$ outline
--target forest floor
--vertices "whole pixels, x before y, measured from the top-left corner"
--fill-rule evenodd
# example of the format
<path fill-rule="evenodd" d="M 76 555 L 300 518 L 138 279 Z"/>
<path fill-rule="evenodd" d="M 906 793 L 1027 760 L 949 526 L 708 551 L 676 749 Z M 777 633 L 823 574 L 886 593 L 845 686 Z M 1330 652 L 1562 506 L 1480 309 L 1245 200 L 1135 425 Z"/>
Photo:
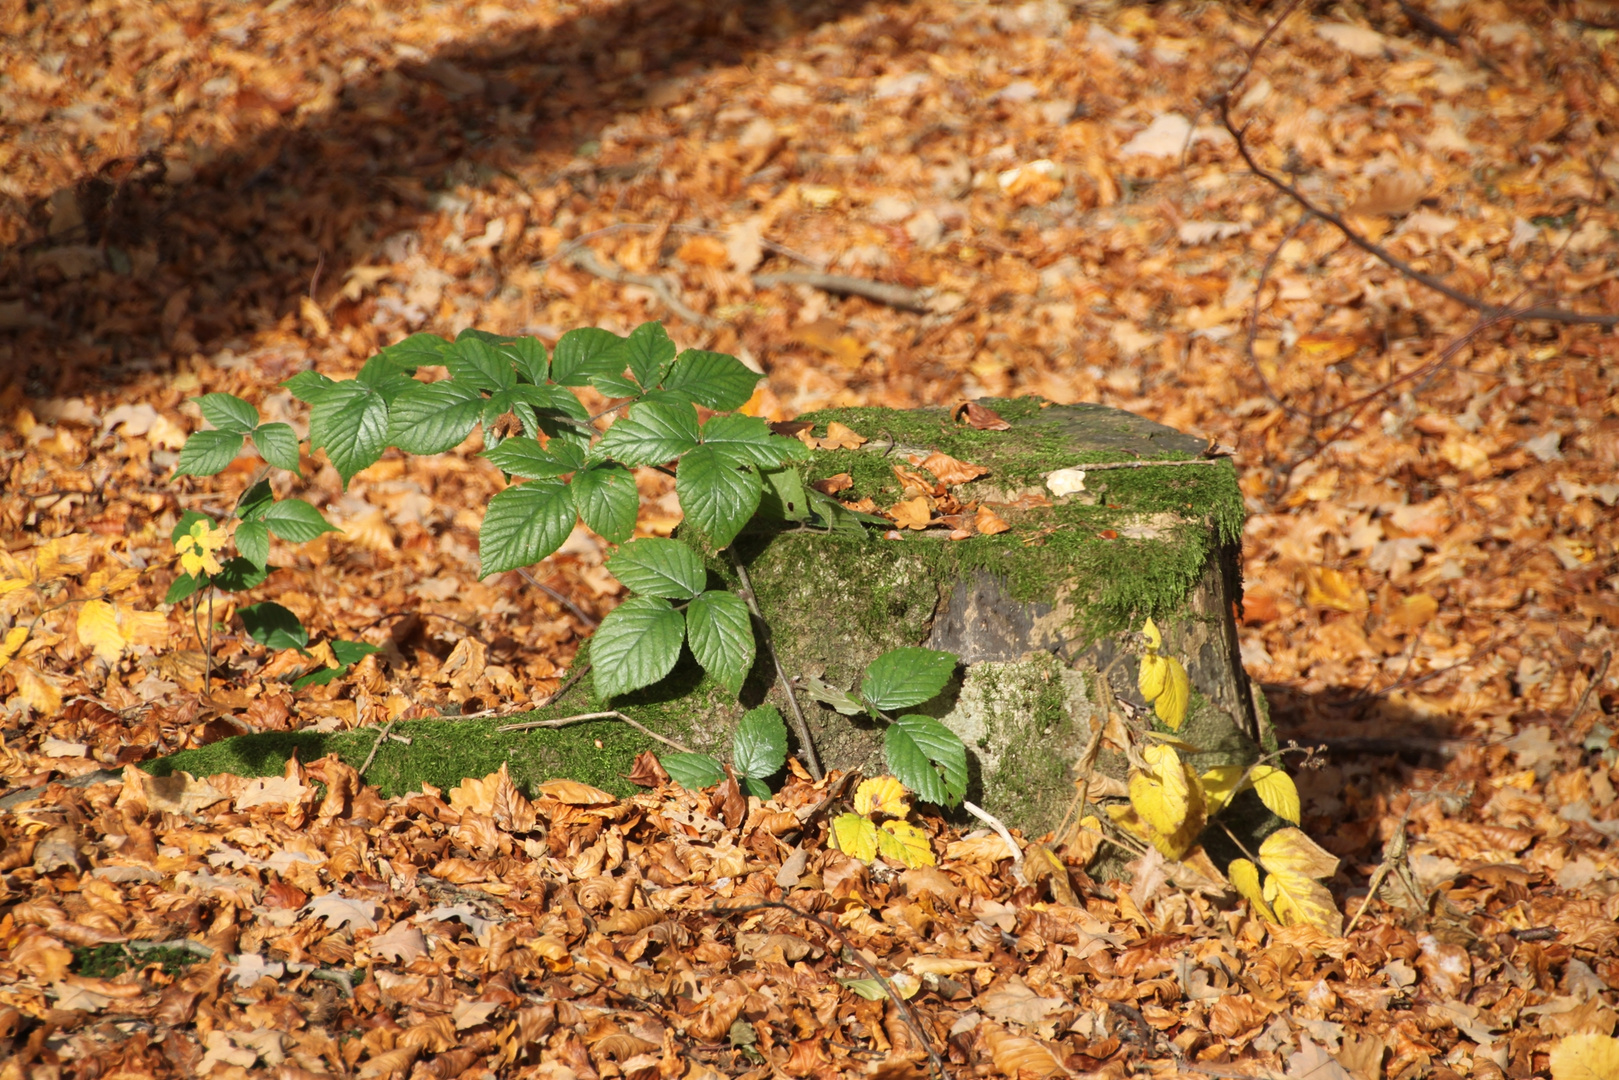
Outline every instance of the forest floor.
<path fill-rule="evenodd" d="M 1310 4 L 1260 40 L 1282 5 L 671 0 L 157 3 L 0 4 L 0 585 L 8 661 L 0 672 L 0 833 L 0 1077 L 519 1075 L 567 1080 L 848 1075 L 1589 1078 L 1619 1077 L 1618 670 L 1610 667 L 1619 599 L 1619 336 L 1558 313 L 1619 313 L 1619 9 L 1597 1 Z M 582 531 L 536 571 L 542 591 L 509 574 L 477 581 L 476 527 L 501 478 L 472 441 L 440 459 L 385 458 L 348 486 L 317 456 L 297 488 L 345 530 L 271 556 L 287 569 L 251 595 L 285 604 L 317 635 L 385 645 L 328 686 L 289 690 L 296 654 L 268 656 L 217 607 L 211 694 L 190 608 L 160 603 L 176 572 L 169 532 L 182 511 L 228 512 L 256 458 L 206 482 L 169 480 L 202 392 L 229 391 L 298 426 L 303 414 L 279 383 L 306 368 L 339 377 L 408 332 L 623 330 L 662 318 L 679 344 L 732 352 L 766 375 L 750 409 L 775 420 L 827 405 L 921 406 L 1026 394 L 1120 406 L 1232 448 L 1247 502 L 1242 652 L 1285 737 L 1325 748 L 1323 767 L 1300 772 L 1304 829 L 1342 861 L 1331 886 L 1352 934 L 1270 925 L 1224 888 L 1187 888 L 1158 872 L 1064 897 L 1015 880 L 1001 844 L 925 817 L 938 868 L 867 868 L 826 845 L 821 787 L 798 779 L 732 829 L 700 797 L 665 787 L 625 801 L 567 783 L 521 796 L 500 776 L 387 800 L 339 762 L 306 763 L 281 779 L 156 783 L 124 765 L 245 730 L 363 726 L 455 708 L 515 711 L 556 691 L 579 643 L 619 597 L 598 541 Z M 1453 296 L 1395 269 L 1249 168 L 1214 102 L 1227 87 L 1252 162 Z M 810 270 L 911 289 L 920 311 L 768 277 Z M 667 489 L 647 480 L 642 525 L 665 533 L 676 523 Z M 913 997 L 891 1002 L 867 965 Z"/>

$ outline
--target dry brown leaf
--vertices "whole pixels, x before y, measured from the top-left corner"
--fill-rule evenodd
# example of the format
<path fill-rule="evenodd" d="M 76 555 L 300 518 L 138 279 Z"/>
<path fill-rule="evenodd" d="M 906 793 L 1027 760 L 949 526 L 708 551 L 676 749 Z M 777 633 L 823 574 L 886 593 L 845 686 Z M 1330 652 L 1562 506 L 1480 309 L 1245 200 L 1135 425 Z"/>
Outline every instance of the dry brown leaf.
<path fill-rule="evenodd" d="M 984 467 L 959 460 L 934 450 L 924 458 L 910 457 L 911 462 L 929 471 L 942 484 L 948 487 L 967 482 L 989 474 L 989 470 Z"/>
<path fill-rule="evenodd" d="M 889 515 L 899 528 L 924 529 L 928 527 L 932 517 L 930 501 L 926 496 L 919 496 L 909 500 L 900 502 L 890 508 Z"/>
<path fill-rule="evenodd" d="M 981 534 L 988 535 L 998 534 L 1009 530 L 1011 526 L 1002 518 L 987 506 L 980 506 L 975 516 L 973 524 L 976 531 Z"/>

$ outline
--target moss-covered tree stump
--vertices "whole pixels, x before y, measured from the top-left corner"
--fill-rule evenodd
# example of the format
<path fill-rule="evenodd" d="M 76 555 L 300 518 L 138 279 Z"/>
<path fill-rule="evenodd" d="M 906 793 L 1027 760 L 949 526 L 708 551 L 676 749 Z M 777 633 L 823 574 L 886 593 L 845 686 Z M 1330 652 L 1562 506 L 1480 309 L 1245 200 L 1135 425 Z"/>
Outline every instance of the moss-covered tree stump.
<path fill-rule="evenodd" d="M 987 469 L 987 474 L 951 489 L 959 503 L 988 505 L 1011 527 L 1002 533 L 949 540 L 950 528 L 832 533 L 800 529 L 747 532 L 736 542 L 785 671 L 851 689 L 870 660 L 894 647 L 920 645 L 960 655 L 957 679 L 932 711 L 970 748 L 970 799 L 1033 836 L 1056 826 L 1074 801 L 1074 767 L 1101 721 L 1102 676 L 1118 701 L 1136 701 L 1138 658 L 1127 636 L 1151 616 L 1164 632 L 1164 653 L 1182 660 L 1191 679 L 1191 706 L 1179 737 L 1197 747 L 1196 767 L 1252 762 L 1262 732 L 1256 702 L 1240 664 L 1232 609 L 1240 597 L 1239 542 L 1244 508 L 1231 463 L 1202 460 L 1203 442 L 1129 413 L 1094 405 L 1061 406 L 1029 398 L 983 402 L 1011 424 L 1008 430 L 977 430 L 942 410 L 843 409 L 808 415 L 818 436 L 835 420 L 868 440 L 856 449 L 818 450 L 803 470 L 809 483 L 849 475 L 839 500 L 869 499 L 884 509 L 905 498 L 895 465 L 911 470 L 933 450 Z M 622 723 L 603 721 L 550 730 L 500 734 L 494 722 L 445 719 L 400 726 L 414 744 L 383 743 L 366 778 L 389 792 L 484 775 L 505 762 L 520 785 L 564 775 L 622 793 L 636 752 L 663 748 Z M 686 662 L 651 690 L 606 702 L 594 698 L 587 681 L 532 720 L 614 708 L 695 748 L 725 757 L 732 728 L 743 711 L 766 700 L 787 707 L 763 652 L 738 700 Z M 244 736 L 156 762 L 154 770 L 276 772 L 293 745 L 305 761 L 334 751 L 357 764 L 372 750 L 374 732 Z M 884 773 L 880 727 L 801 698 L 820 757 L 826 767 Z M 739 585 L 730 562 L 707 552 L 713 584 Z M 1089 466 L 1081 486 L 1051 482 L 1051 473 Z M 1104 750 L 1098 768 L 1122 779 L 1124 758 Z"/>

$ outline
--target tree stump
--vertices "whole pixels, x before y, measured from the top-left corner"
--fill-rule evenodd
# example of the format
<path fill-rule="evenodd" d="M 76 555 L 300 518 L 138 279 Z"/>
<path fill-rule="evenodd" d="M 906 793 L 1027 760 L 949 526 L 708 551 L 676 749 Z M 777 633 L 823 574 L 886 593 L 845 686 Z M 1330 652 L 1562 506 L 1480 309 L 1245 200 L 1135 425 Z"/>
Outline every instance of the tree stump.
<path fill-rule="evenodd" d="M 1163 631 L 1163 653 L 1181 659 L 1191 679 L 1191 706 L 1179 737 L 1200 750 L 1189 759 L 1198 768 L 1252 762 L 1268 736 L 1240 660 L 1233 611 L 1241 596 L 1239 558 L 1243 503 L 1231 462 L 1203 459 L 1204 442 L 1126 412 L 1095 405 L 1059 405 L 1028 398 L 982 401 L 1010 426 L 982 431 L 942 410 L 843 409 L 811 414 L 816 436 L 835 421 L 867 440 L 857 447 L 818 450 L 802 470 L 805 481 L 841 488 L 835 497 L 888 508 L 905 497 L 897 467 L 928 478 L 920 463 L 935 451 L 987 471 L 949 490 L 960 504 L 991 507 L 1009 529 L 950 540 L 950 529 L 824 532 L 796 529 L 749 532 L 735 540 L 785 672 L 852 688 L 871 659 L 892 648 L 917 645 L 954 652 L 962 659 L 955 680 L 931 711 L 967 743 L 971 771 L 968 798 L 1032 837 L 1055 828 L 1074 807 L 1074 768 L 1104 720 L 1103 699 L 1142 703 L 1136 687 L 1140 653 L 1131 641 L 1149 615 Z M 154 772 L 275 774 L 294 748 L 304 762 L 334 751 L 357 765 L 377 750 L 366 779 L 391 794 L 429 782 L 441 787 L 506 766 L 520 787 L 562 775 L 622 794 L 636 753 L 667 748 L 610 719 L 545 730 L 500 733 L 497 721 L 443 719 L 395 725 L 415 741 L 407 747 L 362 731 L 327 735 L 310 731 L 230 739 L 152 763 Z M 611 708 L 722 759 L 742 710 L 768 700 L 788 711 L 767 654 L 763 650 L 738 699 L 684 660 L 667 680 L 648 690 L 602 702 L 586 680 L 546 710 L 507 721 L 553 719 Z M 884 774 L 881 728 L 861 717 L 847 717 L 799 696 L 825 767 Z M 1120 780 L 1127 772 L 1123 754 L 1104 748 L 1096 768 Z M 730 560 L 706 551 L 711 577 L 740 586 Z"/>

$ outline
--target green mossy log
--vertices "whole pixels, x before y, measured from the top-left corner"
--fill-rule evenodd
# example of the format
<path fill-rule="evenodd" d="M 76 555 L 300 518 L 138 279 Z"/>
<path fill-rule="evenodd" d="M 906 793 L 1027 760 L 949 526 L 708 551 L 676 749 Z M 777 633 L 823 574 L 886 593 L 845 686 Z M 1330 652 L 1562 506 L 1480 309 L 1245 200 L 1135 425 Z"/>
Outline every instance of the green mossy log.
<path fill-rule="evenodd" d="M 1055 827 L 1073 801 L 1073 768 L 1101 715 L 1096 706 L 1102 672 L 1118 700 L 1136 701 L 1137 658 L 1122 636 L 1153 616 L 1164 633 L 1164 652 L 1184 662 L 1192 684 L 1192 707 L 1179 736 L 1203 751 L 1191 759 L 1199 767 L 1252 761 L 1265 737 L 1260 710 L 1240 664 L 1233 609 L 1241 594 L 1239 559 L 1243 501 L 1229 461 L 1201 461 L 1204 442 L 1131 414 L 1095 405 L 1062 406 L 1026 398 L 983 401 L 1012 425 L 1005 431 L 976 431 L 943 410 L 842 409 L 808 415 L 819 435 L 835 420 L 868 438 L 858 450 L 818 451 L 804 469 L 809 482 L 847 473 L 853 484 L 838 496 L 890 506 L 904 496 L 893 466 L 910 467 L 933 450 L 987 468 L 988 474 L 953 489 L 959 501 L 992 503 L 1010 530 L 951 542 L 942 531 L 850 535 L 798 530 L 747 533 L 736 541 L 785 670 L 851 688 L 871 659 L 894 646 L 919 645 L 956 652 L 963 660 L 955 682 L 932 711 L 968 743 L 971 768 L 969 798 L 1032 836 Z M 394 726 L 413 743 L 384 742 L 366 778 L 389 794 L 486 774 L 505 762 L 520 786 L 564 775 L 622 795 L 635 754 L 663 748 L 621 722 L 598 721 L 557 729 L 500 734 L 496 721 L 444 718 Z M 732 728 L 744 710 L 767 700 L 786 707 L 763 653 L 736 700 L 685 659 L 668 680 L 649 690 L 603 703 L 589 691 L 588 681 L 544 711 L 506 720 L 544 719 L 614 708 L 694 748 L 725 756 Z M 364 761 L 377 737 L 374 731 L 241 736 L 151 763 L 154 772 L 273 774 L 295 745 L 305 762 L 334 751 L 354 765 Z M 802 699 L 821 760 L 827 767 L 883 773 L 880 728 Z M 1197 463 L 1089 471 L 1081 491 L 1052 499 L 1045 478 L 1056 469 L 1159 461 Z M 739 585 L 729 561 L 706 551 L 713 584 Z M 1100 768 L 1122 778 L 1123 758 L 1103 753 Z"/>

